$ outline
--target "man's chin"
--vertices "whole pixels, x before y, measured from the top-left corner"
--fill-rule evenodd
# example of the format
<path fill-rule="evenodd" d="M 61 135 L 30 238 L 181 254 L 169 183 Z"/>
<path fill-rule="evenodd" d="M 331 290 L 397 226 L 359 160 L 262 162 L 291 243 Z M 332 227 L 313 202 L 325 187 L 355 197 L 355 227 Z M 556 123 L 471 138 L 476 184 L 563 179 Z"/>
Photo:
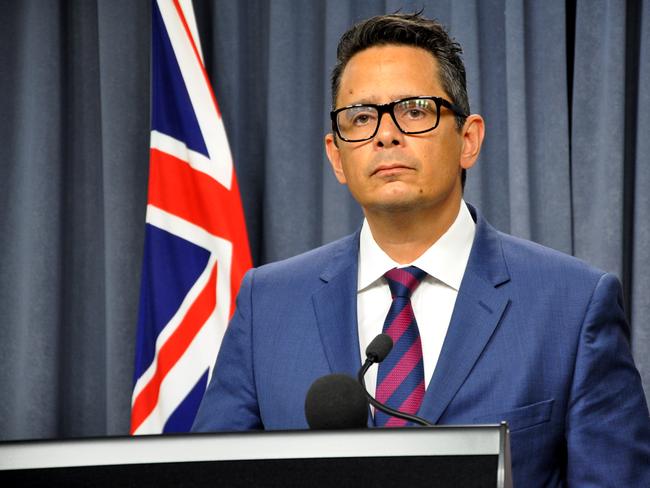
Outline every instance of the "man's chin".
<path fill-rule="evenodd" d="M 422 207 L 424 202 L 419 199 L 412 196 L 393 196 L 395 197 L 382 199 L 374 202 L 370 205 L 367 206 L 376 212 L 393 213 L 402 213 L 412 211 Z"/>

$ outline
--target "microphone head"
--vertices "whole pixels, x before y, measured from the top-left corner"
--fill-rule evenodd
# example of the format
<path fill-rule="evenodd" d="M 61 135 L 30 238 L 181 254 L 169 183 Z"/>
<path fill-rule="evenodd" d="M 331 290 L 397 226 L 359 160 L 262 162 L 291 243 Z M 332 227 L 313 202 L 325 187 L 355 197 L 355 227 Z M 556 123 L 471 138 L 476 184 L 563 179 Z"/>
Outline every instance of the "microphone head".
<path fill-rule="evenodd" d="M 389 353 L 393 347 L 393 339 L 387 334 L 382 333 L 376 336 L 371 342 L 366 349 L 366 358 L 374 363 L 379 363 L 383 361 Z"/>
<path fill-rule="evenodd" d="M 369 406 L 363 387 L 352 377 L 342 374 L 330 374 L 317 379 L 311 386 L 307 394 L 305 402 L 305 416 L 311 429 L 344 429 L 363 428 L 367 426 Z"/>

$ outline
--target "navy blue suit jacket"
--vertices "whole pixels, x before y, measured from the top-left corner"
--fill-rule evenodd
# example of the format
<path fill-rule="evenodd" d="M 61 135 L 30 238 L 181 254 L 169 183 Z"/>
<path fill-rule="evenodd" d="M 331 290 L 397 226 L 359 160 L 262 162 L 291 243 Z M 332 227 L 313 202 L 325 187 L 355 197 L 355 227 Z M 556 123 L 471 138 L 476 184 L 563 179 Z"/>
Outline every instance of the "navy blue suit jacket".
<path fill-rule="evenodd" d="M 472 208 L 477 225 L 476 236 L 442 350 L 418 415 L 438 424 L 497 423 L 506 419 L 510 428 L 514 483 L 520 487 L 555 486 L 597 486 L 650 487 L 650 421 L 641 383 L 630 352 L 629 333 L 622 307 L 619 280 L 567 255 L 497 232 Z M 333 372 L 355 375 L 361 364 L 357 327 L 356 295 L 359 240 L 358 233 L 302 255 L 250 271 L 242 283 L 236 310 L 221 347 L 214 373 L 192 430 L 307 429 L 303 401 L 313 380 Z"/>

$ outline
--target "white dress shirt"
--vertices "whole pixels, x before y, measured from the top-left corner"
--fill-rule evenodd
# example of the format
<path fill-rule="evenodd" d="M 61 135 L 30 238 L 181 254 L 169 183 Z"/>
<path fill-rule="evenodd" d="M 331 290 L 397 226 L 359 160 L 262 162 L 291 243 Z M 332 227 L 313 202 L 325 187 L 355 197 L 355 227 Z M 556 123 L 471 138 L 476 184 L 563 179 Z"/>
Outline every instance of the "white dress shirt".
<path fill-rule="evenodd" d="M 414 265 L 425 271 L 427 275 L 412 295 L 411 300 L 420 333 L 423 352 L 425 386 L 427 388 L 436 365 L 447 331 L 459 289 L 467 264 L 475 233 L 475 224 L 464 201 L 461 201 L 459 212 L 453 224 L 436 242 L 411 264 L 401 265 L 392 260 L 376 243 L 370 230 L 368 223 L 364 220 L 360 236 L 357 301 L 358 329 L 362 364 L 365 360 L 365 349 L 375 336 L 382 332 L 383 324 L 392 301 L 389 287 L 383 275 L 392 268 Z M 376 385 L 377 365 L 371 367 L 366 376 L 366 385 L 370 393 L 374 395 Z"/>

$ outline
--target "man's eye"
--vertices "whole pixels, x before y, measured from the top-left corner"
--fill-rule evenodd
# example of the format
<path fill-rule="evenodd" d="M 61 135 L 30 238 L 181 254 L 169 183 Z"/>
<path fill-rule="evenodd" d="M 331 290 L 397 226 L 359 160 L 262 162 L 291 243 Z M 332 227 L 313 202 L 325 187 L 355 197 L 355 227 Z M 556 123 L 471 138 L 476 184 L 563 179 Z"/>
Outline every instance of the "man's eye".
<path fill-rule="evenodd" d="M 354 116 L 352 121 L 354 125 L 358 126 L 362 125 L 366 125 L 370 123 L 373 119 L 372 115 L 368 113 L 359 113 Z"/>
<path fill-rule="evenodd" d="M 425 116 L 426 115 L 424 111 L 420 109 L 412 108 L 406 112 L 406 115 L 411 119 L 416 120 L 414 119 L 419 119 Z"/>
<path fill-rule="evenodd" d="M 414 121 L 427 119 L 435 115 L 435 106 L 431 104 L 429 100 L 409 100 L 397 106 L 395 111 L 397 116 L 402 120 L 407 121 Z"/>

